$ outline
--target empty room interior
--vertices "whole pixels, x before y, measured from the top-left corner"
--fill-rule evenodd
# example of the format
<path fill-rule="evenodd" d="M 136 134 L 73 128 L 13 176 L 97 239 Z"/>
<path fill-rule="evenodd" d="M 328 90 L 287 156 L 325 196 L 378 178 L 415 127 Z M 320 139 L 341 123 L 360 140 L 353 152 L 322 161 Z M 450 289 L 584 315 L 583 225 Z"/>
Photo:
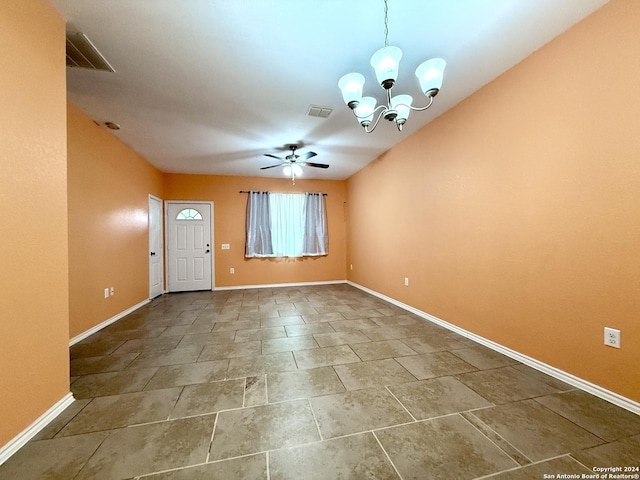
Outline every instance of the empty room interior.
<path fill-rule="evenodd" d="M 4 0 L 0 13 L 0 218 L 1 222 L 0 319 L 0 479 L 365 479 L 447 479 L 638 478 L 640 463 L 640 161 L 640 2 L 633 0 L 448 1 L 386 0 L 301 2 L 292 0 L 200 1 Z M 296 222 L 275 207 L 279 199 L 301 217 L 300 250 L 281 249 L 279 233 Z M 268 199 L 268 233 L 254 237 L 255 198 Z M 69 64 L 75 41 L 84 41 L 102 65 Z M 394 50 L 402 49 L 392 68 L 374 66 L 376 55 Z M 182 264 L 181 234 L 196 238 Z M 367 111 L 370 94 L 380 105 Z"/>

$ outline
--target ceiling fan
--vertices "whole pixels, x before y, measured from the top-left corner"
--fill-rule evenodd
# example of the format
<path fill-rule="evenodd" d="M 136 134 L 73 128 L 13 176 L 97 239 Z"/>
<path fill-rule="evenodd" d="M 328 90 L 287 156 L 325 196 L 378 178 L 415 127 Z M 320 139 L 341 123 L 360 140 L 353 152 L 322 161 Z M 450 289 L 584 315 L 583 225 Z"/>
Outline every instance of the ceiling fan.
<path fill-rule="evenodd" d="M 277 164 L 264 167 L 261 167 L 262 170 L 283 166 L 283 173 L 287 176 L 291 176 L 293 182 L 295 185 L 295 176 L 302 176 L 302 167 L 306 166 L 325 169 L 330 168 L 328 164 L 309 162 L 305 161 L 317 155 L 317 153 L 310 151 L 301 155 L 297 155 L 296 152 L 298 145 L 294 144 L 286 145 L 291 151 L 291 153 L 283 158 L 272 154 L 264 154 L 265 156 L 277 159 L 278 160 L 282 160 L 282 163 Z"/>

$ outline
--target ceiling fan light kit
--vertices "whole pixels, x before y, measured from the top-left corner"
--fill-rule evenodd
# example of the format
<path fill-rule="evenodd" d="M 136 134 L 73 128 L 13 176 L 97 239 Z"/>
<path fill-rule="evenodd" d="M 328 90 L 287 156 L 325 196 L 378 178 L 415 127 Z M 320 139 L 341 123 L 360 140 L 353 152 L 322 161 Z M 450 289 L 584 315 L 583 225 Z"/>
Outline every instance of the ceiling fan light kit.
<path fill-rule="evenodd" d="M 295 153 L 299 145 L 291 144 L 287 146 L 292 152 L 284 158 L 271 154 L 264 154 L 265 156 L 284 161 L 281 163 L 260 168 L 263 170 L 282 166 L 283 175 L 292 179 L 292 182 L 295 186 L 295 178 L 303 175 L 303 167 L 307 166 L 311 167 L 327 169 L 330 165 L 318 163 L 310 162 L 305 161 L 317 155 L 317 153 L 311 151 L 301 155 Z"/>
<path fill-rule="evenodd" d="M 411 111 L 422 111 L 427 109 L 431 106 L 443 83 L 443 76 L 446 63 L 443 58 L 434 58 L 426 61 L 419 65 L 415 72 L 421 90 L 428 100 L 428 104 L 422 107 L 416 107 L 412 106 L 413 98 L 409 95 L 397 95 L 392 97 L 391 91 L 397 79 L 402 52 L 400 48 L 388 45 L 388 0 L 384 0 L 385 14 L 384 22 L 385 26 L 385 46 L 374 53 L 371 58 L 370 63 L 374 70 L 377 81 L 386 93 L 386 103 L 376 106 L 377 100 L 373 97 L 362 97 L 365 77 L 359 73 L 349 73 L 340 78 L 338 85 L 342 93 L 344 102 L 352 111 L 361 125 L 367 133 L 371 133 L 377 126 L 381 118 L 391 121 L 395 121 L 398 130 L 402 132 L 402 127 L 408 118 Z M 380 112 L 375 119 L 376 112 Z"/>

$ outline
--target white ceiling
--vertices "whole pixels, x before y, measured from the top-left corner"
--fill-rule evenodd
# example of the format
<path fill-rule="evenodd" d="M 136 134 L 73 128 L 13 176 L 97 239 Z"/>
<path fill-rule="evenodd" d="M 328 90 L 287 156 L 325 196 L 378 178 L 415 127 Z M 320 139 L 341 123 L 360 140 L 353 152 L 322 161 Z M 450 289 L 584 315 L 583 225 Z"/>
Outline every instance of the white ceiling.
<path fill-rule="evenodd" d="M 389 44 L 399 46 L 404 53 L 394 93 L 412 93 L 415 104 L 426 104 L 413 73 L 417 65 L 430 57 L 443 57 L 447 62 L 443 87 L 430 110 L 412 113 L 401 134 L 392 123 L 382 122 L 374 133 L 366 135 L 342 100 L 336 81 L 344 74 L 355 70 L 366 75 L 365 93 L 383 100 L 383 90 L 377 85 L 368 60 L 373 52 L 384 45 L 384 0 L 51 0 L 73 29 L 85 33 L 113 66 L 116 73 L 67 68 L 68 98 L 97 122 L 114 121 L 122 126 L 114 134 L 162 171 L 227 175 L 281 176 L 281 169 L 259 170 L 275 162 L 263 153 L 281 154 L 285 144 L 302 142 L 301 153 L 311 150 L 319 154 L 312 161 L 331 164 L 327 170 L 306 167 L 305 178 L 344 179 L 496 77 L 602 5 L 607 0 L 389 0 Z M 311 104 L 335 108 L 327 120 L 305 116 Z M 531 95 L 543 96 L 543 88 Z"/>

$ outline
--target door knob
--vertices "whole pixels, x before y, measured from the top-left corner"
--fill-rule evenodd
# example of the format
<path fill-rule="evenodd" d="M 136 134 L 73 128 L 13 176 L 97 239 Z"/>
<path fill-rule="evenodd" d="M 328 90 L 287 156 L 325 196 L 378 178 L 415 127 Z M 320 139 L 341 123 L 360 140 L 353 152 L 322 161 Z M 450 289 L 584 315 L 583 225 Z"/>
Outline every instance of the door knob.
<path fill-rule="evenodd" d="M 205 252 L 205 253 L 209 253 L 210 251 L 208 248 Z"/>
<path fill-rule="evenodd" d="M 151 257 L 152 256 L 155 256 L 157 254 L 154 252 L 150 252 Z"/>

